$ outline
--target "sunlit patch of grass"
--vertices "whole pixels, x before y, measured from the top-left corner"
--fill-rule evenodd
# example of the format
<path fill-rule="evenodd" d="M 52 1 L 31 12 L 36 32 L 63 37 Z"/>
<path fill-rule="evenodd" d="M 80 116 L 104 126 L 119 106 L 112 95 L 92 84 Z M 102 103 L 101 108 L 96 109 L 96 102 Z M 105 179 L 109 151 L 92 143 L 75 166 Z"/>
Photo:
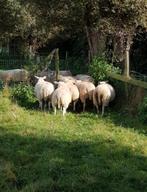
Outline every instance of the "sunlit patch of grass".
<path fill-rule="evenodd" d="M 41 112 L 38 110 L 27 110 L 11 102 L 7 96 L 1 95 L 0 98 L 0 191 L 9 191 L 13 192 L 20 191 L 24 192 L 63 191 L 88 192 L 99 191 L 109 191 L 130 192 L 147 191 L 147 144 L 146 127 L 140 124 L 136 118 L 135 123 L 128 117 L 124 119 L 120 114 L 107 112 L 104 117 L 91 112 L 79 113 L 68 112 L 65 118 L 62 117 L 62 113 L 58 112 L 56 116 L 51 112 Z"/>

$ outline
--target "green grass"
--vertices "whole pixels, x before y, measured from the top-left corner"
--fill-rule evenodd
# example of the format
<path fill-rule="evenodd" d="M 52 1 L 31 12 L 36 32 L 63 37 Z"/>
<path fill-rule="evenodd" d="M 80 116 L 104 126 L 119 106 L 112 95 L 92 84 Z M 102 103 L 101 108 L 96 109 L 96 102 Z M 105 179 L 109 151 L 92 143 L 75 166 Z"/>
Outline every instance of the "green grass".
<path fill-rule="evenodd" d="M 69 112 L 63 120 L 60 111 L 55 117 L 52 113 L 40 112 L 36 110 L 27 110 L 11 102 L 8 98 L 1 95 L 0 98 L 0 191 L 3 192 L 63 192 L 147 192 L 147 186 L 147 127 L 142 125 L 135 119 L 132 120 L 121 114 L 107 112 L 104 118 L 93 113 L 78 113 L 76 114 Z"/>

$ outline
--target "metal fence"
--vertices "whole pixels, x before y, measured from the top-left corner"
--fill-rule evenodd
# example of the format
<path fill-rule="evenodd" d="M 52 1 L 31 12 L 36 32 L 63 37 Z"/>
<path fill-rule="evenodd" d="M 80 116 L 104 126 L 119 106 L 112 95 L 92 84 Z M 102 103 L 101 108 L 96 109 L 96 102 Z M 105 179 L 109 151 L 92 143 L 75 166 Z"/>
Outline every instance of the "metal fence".
<path fill-rule="evenodd" d="M 44 57 L 42 56 L 29 58 L 29 57 L 26 58 L 22 56 L 11 56 L 1 57 L 0 55 L 0 69 L 6 70 L 7 69 L 25 68 L 23 67 L 27 66 L 36 65 L 42 62 L 43 64 L 45 56 Z"/>
<path fill-rule="evenodd" d="M 23 68 L 26 63 L 26 60 L 24 59 L 0 59 L 0 69 L 10 69 L 19 68 Z"/>
<path fill-rule="evenodd" d="M 50 61 L 46 61 L 46 56 L 44 55 L 40 55 L 33 58 L 26 58 L 18 56 L 13 57 L 9 56 L 5 57 L 0 57 L 0 69 L 3 70 L 19 68 L 24 68 L 25 66 L 29 66 L 30 70 L 35 65 L 43 69 L 46 65 L 47 66 L 52 70 L 55 70 L 55 62 L 53 59 L 50 63 Z M 60 70 L 69 70 L 74 74 L 81 73 L 85 73 L 88 71 L 88 67 L 84 62 L 82 58 L 76 57 L 70 57 L 66 59 L 60 59 L 60 67 L 59 65 Z"/>

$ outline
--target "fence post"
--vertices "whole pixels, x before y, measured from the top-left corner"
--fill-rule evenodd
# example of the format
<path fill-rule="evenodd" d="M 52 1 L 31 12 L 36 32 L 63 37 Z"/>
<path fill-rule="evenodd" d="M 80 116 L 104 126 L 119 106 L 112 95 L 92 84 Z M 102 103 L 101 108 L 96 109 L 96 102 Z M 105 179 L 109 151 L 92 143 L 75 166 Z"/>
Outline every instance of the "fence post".
<path fill-rule="evenodd" d="M 55 52 L 55 69 L 56 79 L 58 82 L 59 78 L 59 49 L 57 48 Z"/>
<path fill-rule="evenodd" d="M 66 51 L 65 61 L 66 65 L 65 66 L 67 70 L 69 69 L 68 64 L 68 52 Z"/>
<path fill-rule="evenodd" d="M 125 54 L 126 52 L 125 66 L 124 71 L 124 75 L 128 78 L 130 78 L 130 42 L 128 38 L 126 48 Z"/>

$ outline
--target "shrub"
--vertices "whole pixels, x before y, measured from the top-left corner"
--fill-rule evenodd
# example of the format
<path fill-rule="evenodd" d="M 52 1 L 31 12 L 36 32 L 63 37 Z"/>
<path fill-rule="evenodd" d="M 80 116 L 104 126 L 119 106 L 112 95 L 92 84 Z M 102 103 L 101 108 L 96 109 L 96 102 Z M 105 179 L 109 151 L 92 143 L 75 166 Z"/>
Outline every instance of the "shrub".
<path fill-rule="evenodd" d="M 16 100 L 18 103 L 20 105 L 27 108 L 32 108 L 36 107 L 36 102 L 37 100 L 34 94 L 34 89 L 31 85 L 27 85 L 23 83 L 21 83 L 19 84 L 13 88 L 12 87 L 11 94 L 12 98 Z"/>
<path fill-rule="evenodd" d="M 96 82 L 101 81 L 108 79 L 108 75 L 107 73 L 109 72 L 120 73 L 120 69 L 117 67 L 113 66 L 113 64 L 109 64 L 104 58 L 99 57 L 95 57 L 92 61 L 92 62 L 89 67 L 89 74 L 93 77 Z"/>
<path fill-rule="evenodd" d="M 139 118 L 143 123 L 147 123 L 147 96 L 146 96 L 143 101 L 142 103 L 139 107 Z"/>

